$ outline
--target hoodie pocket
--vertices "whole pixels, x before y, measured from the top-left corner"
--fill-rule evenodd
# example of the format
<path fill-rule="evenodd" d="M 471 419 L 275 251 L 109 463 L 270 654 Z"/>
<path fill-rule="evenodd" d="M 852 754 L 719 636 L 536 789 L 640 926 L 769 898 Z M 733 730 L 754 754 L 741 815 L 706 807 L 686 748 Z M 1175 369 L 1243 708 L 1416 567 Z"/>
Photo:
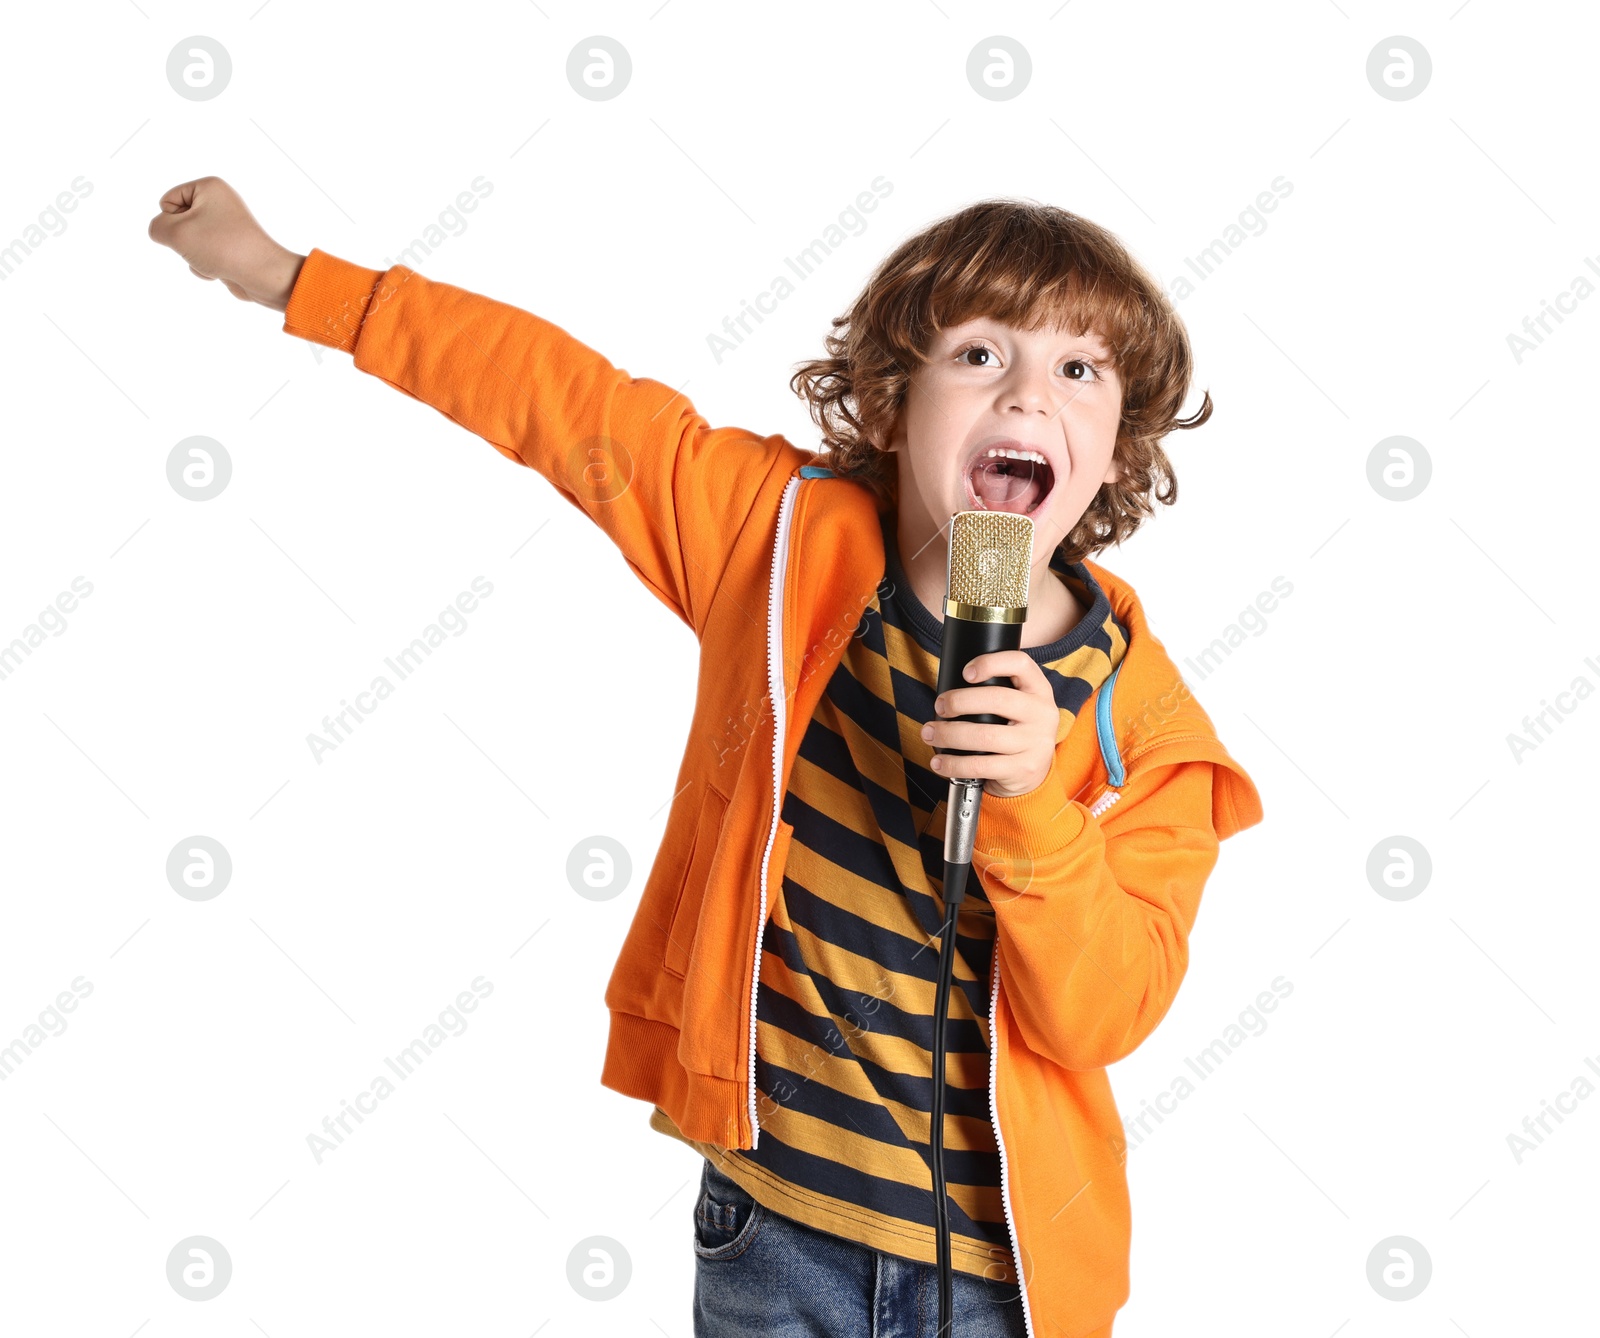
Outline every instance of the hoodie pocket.
<path fill-rule="evenodd" d="M 698 817 L 694 842 L 669 929 L 664 960 L 665 970 L 681 978 L 685 976 L 690 958 L 709 873 L 719 840 L 728 800 L 714 789 L 707 785 Z"/>

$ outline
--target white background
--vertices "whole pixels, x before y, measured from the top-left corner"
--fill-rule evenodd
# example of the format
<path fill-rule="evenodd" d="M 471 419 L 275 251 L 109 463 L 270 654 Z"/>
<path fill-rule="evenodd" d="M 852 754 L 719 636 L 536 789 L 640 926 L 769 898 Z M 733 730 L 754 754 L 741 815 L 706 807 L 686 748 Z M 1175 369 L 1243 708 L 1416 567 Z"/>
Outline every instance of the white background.
<path fill-rule="evenodd" d="M 0 282 L 6 417 L 0 643 L 10 642 L 80 576 L 94 590 L 1 684 L 0 1047 L 24 1036 L 80 976 L 93 991 L 0 1082 L 2 1331 L 46 1334 L 689 1334 L 696 1154 L 647 1128 L 648 1107 L 600 1087 L 605 983 L 659 839 L 690 717 L 697 645 L 591 525 L 540 477 L 188 270 L 145 232 L 164 190 L 207 173 L 228 179 L 279 242 L 384 267 L 482 175 L 494 190 L 418 269 L 544 315 L 633 373 L 682 387 L 710 422 L 819 441 L 787 379 L 895 243 L 966 203 L 1003 194 L 1058 204 L 1108 226 L 1166 283 L 1281 176 L 1293 192 L 1180 306 L 1217 411 L 1206 428 L 1169 439 L 1181 500 L 1100 561 L 1136 585 L 1159 637 L 1183 666 L 1281 577 L 1293 591 L 1194 691 L 1262 791 L 1266 821 L 1226 844 L 1199 911 L 1187 980 L 1160 1029 L 1110 1076 L 1129 1123 L 1281 976 L 1293 993 L 1130 1154 L 1134 1282 L 1117 1334 L 1495 1334 L 1591 1331 L 1598 1100 L 1582 1100 L 1519 1162 L 1507 1140 L 1600 1057 L 1588 836 L 1599 703 L 1592 694 L 1519 761 L 1507 738 L 1578 678 L 1600 684 L 1591 554 L 1595 432 L 1589 392 L 1600 302 L 1584 301 L 1519 363 L 1506 339 L 1600 254 L 1592 152 L 1596 23 L 1576 5 L 1440 4 L 873 4 L 798 9 L 729 4 L 183 5 L 119 3 L 10 10 L 0 98 L 7 128 L 0 244 L 18 238 L 80 176 L 93 191 Z M 494 585 L 467 625 L 319 765 L 305 739 L 479 575 Z M 494 989 L 447 1045 L 318 1165 L 306 1141 L 479 975 Z M 719 366 L 705 340 L 881 175 L 893 194 Z M 621 840 L 635 860 L 631 889 L 597 904 L 567 885 L 567 853 L 595 832 Z M 568 1252 L 591 1234 L 622 1242 L 634 1273 L 620 1298 L 591 1303 L 566 1283 Z M 566 81 L 567 53 L 595 33 L 629 50 L 633 81 L 612 101 L 585 101 Z M 166 480 L 168 453 L 192 434 L 224 443 L 234 476 L 214 501 L 186 501 Z M 1011 101 L 982 99 L 966 82 L 967 53 L 994 33 L 1027 47 L 1032 82 Z M 234 1277 L 214 1301 L 187 1301 L 166 1280 L 168 1252 L 191 1234 L 222 1242 Z M 166 81 L 168 52 L 198 33 L 228 49 L 232 83 L 211 101 L 186 101 Z M 167 883 L 168 852 L 199 833 L 228 849 L 234 873 L 220 897 L 190 902 Z M 1397 33 L 1427 48 L 1433 77 L 1420 97 L 1388 101 L 1367 82 L 1368 52 Z M 1415 1300 L 1392 1301 L 1367 1281 L 1369 1252 L 1394 1234 L 1422 1243 L 1434 1272 Z M 1430 853 L 1432 881 L 1409 901 L 1379 897 L 1365 872 L 1371 851 L 1400 834 Z M 1368 483 L 1368 456 L 1395 434 L 1423 444 L 1433 476 L 1414 500 L 1394 502 Z M 551 635 L 553 602 L 605 611 Z"/>

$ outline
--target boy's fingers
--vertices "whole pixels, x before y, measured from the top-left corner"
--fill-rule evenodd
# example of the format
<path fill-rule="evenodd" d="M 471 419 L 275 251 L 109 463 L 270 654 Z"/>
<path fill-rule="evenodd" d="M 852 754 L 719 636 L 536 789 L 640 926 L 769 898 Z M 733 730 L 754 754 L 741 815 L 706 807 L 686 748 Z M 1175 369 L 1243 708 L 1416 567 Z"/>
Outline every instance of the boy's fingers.
<path fill-rule="evenodd" d="M 1035 661 L 1020 649 L 990 652 L 974 657 L 964 674 L 968 682 L 981 683 L 985 678 L 1010 677 L 1019 684 L 1020 690 L 1037 692 L 1043 682 L 1043 676 Z"/>
<path fill-rule="evenodd" d="M 932 769 L 943 778 L 997 779 L 996 771 L 1009 771 L 1010 765 L 1004 754 L 978 752 L 973 755 L 966 756 L 936 755 L 935 760 L 940 764 Z"/>
<path fill-rule="evenodd" d="M 1009 662 L 1014 656 L 1021 655 L 1021 651 L 995 651 L 981 654 L 972 658 L 967 667 L 966 672 L 971 682 L 1010 672 Z"/>
<path fill-rule="evenodd" d="M 188 209 L 191 205 L 199 185 L 200 178 L 177 185 L 163 195 L 159 203 L 163 212 L 171 213 Z"/>
<path fill-rule="evenodd" d="M 934 743 L 938 747 L 956 749 L 983 755 L 1007 756 L 1025 749 L 1029 741 L 1011 724 L 996 725 L 961 721 L 943 722 Z"/>
<path fill-rule="evenodd" d="M 186 213 L 170 213 L 164 212 L 152 218 L 148 230 L 148 234 L 152 240 L 176 250 L 179 249 L 179 239 L 183 234 L 183 225 L 190 216 Z"/>
<path fill-rule="evenodd" d="M 176 249 L 174 239 L 176 231 L 192 208 L 200 179 L 174 186 L 160 198 L 159 205 L 161 212 L 152 218 L 147 232 L 152 240 Z"/>
<path fill-rule="evenodd" d="M 995 685 L 951 689 L 936 699 L 935 719 L 951 719 L 965 715 L 987 713 L 1000 714 L 1012 719 L 1019 701 L 1014 695 L 1017 689 Z M 945 704 L 945 711 L 939 711 L 937 703 L 942 700 Z"/>

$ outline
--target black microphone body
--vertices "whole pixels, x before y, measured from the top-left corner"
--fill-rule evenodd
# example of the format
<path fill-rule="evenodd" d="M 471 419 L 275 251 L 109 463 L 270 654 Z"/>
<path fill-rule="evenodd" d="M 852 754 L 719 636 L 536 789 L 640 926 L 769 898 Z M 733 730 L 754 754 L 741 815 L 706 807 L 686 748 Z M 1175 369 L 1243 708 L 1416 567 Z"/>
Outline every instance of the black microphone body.
<path fill-rule="evenodd" d="M 1012 686 L 1010 677 L 1000 676 L 970 682 L 963 677 L 967 663 L 979 656 L 997 651 L 1021 649 L 1022 623 L 975 621 L 947 614 L 943 620 L 936 696 L 958 688 L 995 685 Z M 949 717 L 956 720 L 990 724 L 1004 724 L 1006 718 L 989 712 Z M 976 750 L 937 748 L 935 752 L 962 756 L 978 755 Z"/>

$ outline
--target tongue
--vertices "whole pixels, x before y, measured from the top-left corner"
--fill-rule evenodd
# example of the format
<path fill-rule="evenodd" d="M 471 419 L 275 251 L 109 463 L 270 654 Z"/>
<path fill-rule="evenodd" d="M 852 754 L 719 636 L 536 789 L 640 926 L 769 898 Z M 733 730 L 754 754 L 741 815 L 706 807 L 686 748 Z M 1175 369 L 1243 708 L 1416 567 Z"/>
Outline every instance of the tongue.
<path fill-rule="evenodd" d="M 1040 497 L 1043 467 L 1026 460 L 1001 462 L 988 461 L 974 468 L 971 477 L 973 491 L 986 509 L 1025 515 Z"/>

